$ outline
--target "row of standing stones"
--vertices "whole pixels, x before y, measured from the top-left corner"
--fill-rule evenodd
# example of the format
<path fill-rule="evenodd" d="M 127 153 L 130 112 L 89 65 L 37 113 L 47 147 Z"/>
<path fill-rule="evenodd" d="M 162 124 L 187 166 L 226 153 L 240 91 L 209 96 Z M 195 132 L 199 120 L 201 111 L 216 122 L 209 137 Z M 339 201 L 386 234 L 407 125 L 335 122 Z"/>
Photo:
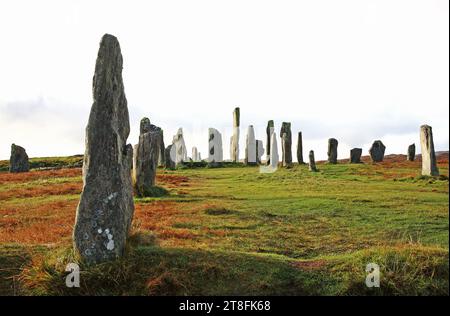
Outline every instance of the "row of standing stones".
<path fill-rule="evenodd" d="M 188 160 L 182 129 L 180 127 L 171 144 L 165 148 L 162 129 L 150 123 L 149 118 L 142 118 L 140 126 L 139 142 L 134 147 L 126 142 L 130 132 L 129 115 L 122 77 L 123 60 L 119 43 L 116 37 L 105 33 L 100 43 L 93 80 L 93 102 L 86 131 L 86 145 L 83 163 L 83 188 L 77 209 L 73 237 L 74 248 L 83 260 L 89 264 L 102 262 L 118 258 L 123 255 L 134 212 L 133 192 L 139 196 L 145 196 L 148 190 L 154 186 L 157 166 L 161 165 L 171 169 Z M 420 131 L 422 154 L 422 175 L 439 176 L 435 154 L 431 126 L 422 125 Z M 245 165 L 259 165 L 264 152 L 263 141 L 255 139 L 254 127 L 250 125 L 247 131 L 245 157 Z M 266 126 L 266 164 L 276 168 L 279 162 L 277 139 L 274 130 L 274 123 L 271 119 Z M 281 165 L 287 168 L 292 167 L 292 139 L 291 124 L 283 121 L 280 133 L 282 153 Z M 219 163 L 223 161 L 222 136 L 218 130 L 210 128 L 208 132 L 209 136 L 208 163 Z M 24 148 L 13 144 L 11 149 L 10 172 L 23 172 L 29 170 L 28 157 Z M 233 134 L 230 140 L 230 151 L 231 161 L 239 162 L 239 144 L 240 110 L 236 107 L 233 112 Z M 383 161 L 385 147 L 381 141 L 376 140 L 368 152 L 374 162 Z M 337 164 L 337 153 L 338 141 L 332 137 L 328 142 L 328 163 Z M 302 133 L 298 132 L 297 157 L 299 164 L 304 164 L 303 155 Z M 360 163 L 362 148 L 355 148 L 350 151 L 350 163 Z M 317 171 L 312 149 L 309 153 L 309 170 Z M 415 156 L 415 144 L 408 147 L 407 159 L 413 161 Z M 192 151 L 192 161 L 200 161 L 202 157 L 195 146 Z"/>

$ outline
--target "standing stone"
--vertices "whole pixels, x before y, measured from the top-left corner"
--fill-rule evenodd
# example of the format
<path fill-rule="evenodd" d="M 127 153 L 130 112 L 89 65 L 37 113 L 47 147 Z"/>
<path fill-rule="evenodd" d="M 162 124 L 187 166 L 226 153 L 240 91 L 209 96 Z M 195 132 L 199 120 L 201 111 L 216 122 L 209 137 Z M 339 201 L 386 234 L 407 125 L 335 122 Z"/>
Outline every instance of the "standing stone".
<path fill-rule="evenodd" d="M 407 156 L 407 160 L 410 161 L 414 161 L 415 159 L 415 145 L 414 143 L 408 146 Z"/>
<path fill-rule="evenodd" d="M 328 149 L 327 153 L 328 157 L 328 163 L 332 164 L 336 164 L 337 162 L 337 154 L 338 156 L 337 150 L 338 146 L 338 142 L 336 139 L 332 138 L 331 137 L 328 141 Z"/>
<path fill-rule="evenodd" d="M 380 141 L 382 140 L 377 140 L 376 139 L 369 150 L 370 155 L 373 162 L 382 162 L 384 158 L 385 148 L 386 148 L 382 142 Z"/>
<path fill-rule="evenodd" d="M 161 139 L 161 129 L 151 124 L 148 118 L 141 119 L 141 126 L 139 140 L 138 144 L 134 146 L 133 165 L 133 176 L 135 193 L 141 197 L 148 196 L 152 188 L 155 184 L 157 166 L 160 153 Z M 143 129 L 143 123 L 146 125 Z"/>
<path fill-rule="evenodd" d="M 239 162 L 239 151 L 240 123 L 240 108 L 236 107 L 233 112 L 233 134 L 230 141 L 230 155 L 231 161 L 235 162 Z"/>
<path fill-rule="evenodd" d="M 350 150 L 350 163 L 361 163 L 361 160 L 360 160 L 362 153 L 362 149 L 360 148 L 354 148 Z"/>
<path fill-rule="evenodd" d="M 439 176 L 439 171 L 437 166 L 435 153 L 434 146 L 432 131 L 432 127 L 427 125 L 422 125 L 420 129 L 421 150 L 422 162 L 422 175 L 431 176 Z"/>
<path fill-rule="evenodd" d="M 280 132 L 281 141 L 282 147 L 282 166 L 287 167 L 291 167 L 292 165 L 292 138 L 291 127 L 291 123 L 287 122 L 283 122 L 282 125 Z"/>
<path fill-rule="evenodd" d="M 192 159 L 194 162 L 198 162 L 199 160 L 198 151 L 197 147 L 193 147 L 192 150 Z"/>
<path fill-rule="evenodd" d="M 263 142 L 260 140 L 256 140 L 256 145 L 257 163 L 260 164 L 261 164 L 261 160 L 264 153 L 265 152 L 263 146 Z"/>
<path fill-rule="evenodd" d="M 165 157 L 165 149 L 163 131 L 161 128 L 155 125 L 151 124 L 149 118 L 145 117 L 141 120 L 140 125 L 140 135 L 145 134 L 143 133 L 151 132 L 156 133 L 157 140 L 158 146 L 158 158 L 157 165 L 163 166 L 164 165 Z"/>
<path fill-rule="evenodd" d="M 172 145 L 170 145 L 165 148 L 165 155 L 164 153 L 165 160 L 164 165 L 166 169 L 175 169 L 176 165 L 174 160 L 171 158 L 176 156 L 175 149 L 176 148 Z"/>
<path fill-rule="evenodd" d="M 302 135 L 302 132 L 298 132 L 297 152 L 297 160 L 299 164 L 304 164 L 303 155 Z"/>
<path fill-rule="evenodd" d="M 176 166 L 184 161 L 187 161 L 187 152 L 183 135 L 183 131 L 182 128 L 179 128 L 176 135 L 173 138 L 171 153 L 172 157 L 171 158 L 175 163 Z"/>
<path fill-rule="evenodd" d="M 276 134 L 274 131 L 272 134 L 271 132 L 270 151 L 270 160 L 269 158 L 270 163 L 269 166 L 274 169 L 278 168 L 279 158 L 277 142 Z"/>
<path fill-rule="evenodd" d="M 198 152 L 198 161 L 202 161 L 201 154 L 202 153 Z"/>
<path fill-rule="evenodd" d="M 219 163 L 223 161 L 222 137 L 221 133 L 217 130 L 213 128 L 209 128 L 208 132 L 209 134 L 209 149 L 208 162 L 213 163 L 211 162 Z"/>
<path fill-rule="evenodd" d="M 317 172 L 318 171 L 315 163 L 314 152 L 312 149 L 309 153 L 309 170 L 313 172 Z"/>
<path fill-rule="evenodd" d="M 257 161 L 256 146 L 256 142 L 253 124 L 248 127 L 246 142 L 245 161 L 246 165 L 256 165 Z"/>
<path fill-rule="evenodd" d="M 271 143 L 272 135 L 274 132 L 274 122 L 273 120 L 269 120 L 266 129 L 266 164 L 269 165 L 270 165 L 271 146 Z"/>
<path fill-rule="evenodd" d="M 96 63 L 93 81 L 93 102 L 86 131 L 86 146 L 83 164 L 83 188 L 77 210 L 73 237 L 75 249 L 87 263 L 96 263 L 117 258 L 123 255 L 134 211 L 131 171 L 133 152 L 132 146 L 126 143 L 130 130 L 129 121 L 129 116 L 122 78 L 122 56 L 118 40 L 114 36 L 106 34 L 101 41 Z"/>
<path fill-rule="evenodd" d="M 20 146 L 13 144 L 12 143 L 11 148 L 10 164 L 9 171 L 12 173 L 24 172 L 28 172 L 29 170 L 29 163 L 28 156 L 24 148 Z"/>

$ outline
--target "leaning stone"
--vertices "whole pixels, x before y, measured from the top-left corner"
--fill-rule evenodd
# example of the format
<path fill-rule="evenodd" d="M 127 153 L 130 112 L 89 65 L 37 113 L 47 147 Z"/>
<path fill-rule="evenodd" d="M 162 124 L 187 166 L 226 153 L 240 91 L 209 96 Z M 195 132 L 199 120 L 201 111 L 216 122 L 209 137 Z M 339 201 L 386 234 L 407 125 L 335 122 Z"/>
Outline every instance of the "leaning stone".
<path fill-rule="evenodd" d="M 208 131 L 209 137 L 209 149 L 208 162 L 211 163 L 216 162 L 214 163 L 219 163 L 223 162 L 223 157 L 222 138 L 221 134 L 217 129 L 211 128 L 210 127 Z"/>
<path fill-rule="evenodd" d="M 236 107 L 233 112 L 233 134 L 230 141 L 230 155 L 231 161 L 235 162 L 239 162 L 239 148 L 240 126 L 240 108 Z"/>
<path fill-rule="evenodd" d="M 415 159 L 415 144 L 412 144 L 408 146 L 407 156 L 407 160 L 410 161 L 414 161 Z"/>
<path fill-rule="evenodd" d="M 362 149 L 360 148 L 352 148 L 350 152 L 350 163 L 361 163 L 361 160 L 360 160 L 362 153 Z"/>
<path fill-rule="evenodd" d="M 291 127 L 291 123 L 287 122 L 283 122 L 282 125 L 280 132 L 281 141 L 282 149 L 282 166 L 287 167 L 291 167 L 292 165 L 292 138 Z"/>
<path fill-rule="evenodd" d="M 302 135 L 302 132 L 298 132 L 297 152 L 297 160 L 299 164 L 304 164 L 303 155 Z"/>
<path fill-rule="evenodd" d="M 381 141 L 381 140 L 374 141 L 374 142 L 369 150 L 369 153 L 373 162 L 382 162 L 384 158 L 385 148 L 386 148 L 382 142 Z"/>
<path fill-rule="evenodd" d="M 421 150 L 422 162 L 422 175 L 431 176 L 439 176 L 439 171 L 437 166 L 433 140 L 432 127 L 427 125 L 422 125 L 420 129 Z"/>
<path fill-rule="evenodd" d="M 255 136 L 254 129 L 252 125 L 251 124 L 248 128 L 246 141 L 245 162 L 248 165 L 256 165 L 257 161 L 256 146 L 256 141 Z"/>
<path fill-rule="evenodd" d="M 313 172 L 314 172 L 318 171 L 315 163 L 314 152 L 312 149 L 309 153 L 309 170 Z"/>
<path fill-rule="evenodd" d="M 273 120 L 269 120 L 267 124 L 266 131 L 266 164 L 269 165 L 270 165 L 271 147 L 271 143 L 272 135 L 274 132 L 274 122 Z"/>
<path fill-rule="evenodd" d="M 332 164 L 336 164 L 337 162 L 337 158 L 338 154 L 337 150 L 338 146 L 338 142 L 336 139 L 332 138 L 331 137 L 328 141 L 328 149 L 327 153 L 328 157 L 328 163 Z"/>
<path fill-rule="evenodd" d="M 77 210 L 73 237 L 75 249 L 87 263 L 97 263 L 117 258 L 123 255 L 134 211 L 131 171 L 133 152 L 132 146 L 126 143 L 130 130 L 128 108 L 122 78 L 122 58 L 119 43 L 114 36 L 106 34 L 101 41 L 97 59 L 93 81 L 93 102 L 86 131 L 86 146 L 83 165 L 83 188 Z"/>
<path fill-rule="evenodd" d="M 11 148 L 10 165 L 9 170 L 11 173 L 28 172 L 29 170 L 29 161 L 28 156 L 24 148 L 20 146 L 13 144 L 12 143 Z"/>

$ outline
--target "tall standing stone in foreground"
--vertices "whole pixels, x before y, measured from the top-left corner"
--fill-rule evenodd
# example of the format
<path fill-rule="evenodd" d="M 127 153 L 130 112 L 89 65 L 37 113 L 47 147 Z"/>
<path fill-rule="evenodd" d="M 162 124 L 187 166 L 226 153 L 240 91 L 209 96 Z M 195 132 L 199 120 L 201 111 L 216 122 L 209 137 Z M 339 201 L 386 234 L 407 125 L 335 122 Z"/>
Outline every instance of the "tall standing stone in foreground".
<path fill-rule="evenodd" d="M 269 120 L 266 129 L 266 164 L 269 165 L 270 165 L 271 147 L 271 142 L 272 136 L 274 132 L 274 122 L 273 120 Z"/>
<path fill-rule="evenodd" d="M 271 135 L 270 148 L 270 157 L 269 162 L 270 160 L 269 166 L 274 169 L 278 168 L 279 158 L 277 141 L 276 134 L 274 131 Z"/>
<path fill-rule="evenodd" d="M 160 153 L 161 139 L 161 129 L 151 124 L 148 118 L 143 118 L 141 121 L 141 126 L 139 140 L 138 144 L 134 147 L 133 164 L 133 176 L 135 193 L 141 197 L 148 196 L 152 188 L 155 184 L 157 166 Z"/>
<path fill-rule="evenodd" d="M 361 160 L 360 160 L 362 153 L 362 148 L 354 148 L 350 150 L 350 163 L 361 163 Z"/>
<path fill-rule="evenodd" d="M 12 143 L 11 148 L 10 164 L 9 171 L 12 173 L 24 172 L 28 172 L 29 170 L 29 161 L 28 156 L 24 148 L 20 146 L 13 144 Z"/>
<path fill-rule="evenodd" d="M 231 161 L 235 162 L 239 162 L 239 148 L 240 126 L 240 108 L 236 107 L 233 112 L 233 134 L 230 141 L 230 155 Z"/>
<path fill-rule="evenodd" d="M 86 145 L 83 164 L 83 188 L 77 210 L 73 237 L 75 248 L 83 259 L 89 263 L 96 263 L 117 258 L 123 255 L 134 211 L 133 195 L 131 173 L 133 150 L 132 146 L 126 143 L 130 131 L 128 110 L 122 78 L 122 56 L 118 40 L 114 36 L 106 34 L 102 38 L 97 58 L 93 83 L 93 102 L 86 131 Z"/>
<path fill-rule="evenodd" d="M 381 140 L 374 141 L 374 142 L 369 150 L 369 153 L 373 162 L 382 162 L 384 158 L 385 148 L 386 148 L 382 142 L 381 141 Z"/>
<path fill-rule="evenodd" d="M 210 127 L 208 131 L 209 137 L 208 162 L 213 163 L 211 162 L 219 163 L 223 161 L 222 135 L 217 129 L 211 128 Z"/>
<path fill-rule="evenodd" d="M 422 125 L 420 128 L 421 151 L 422 161 L 422 175 L 433 176 L 439 176 L 439 171 L 437 166 L 433 139 L 432 130 L 431 126 L 426 125 Z"/>
<path fill-rule="evenodd" d="M 263 142 L 260 140 L 256 140 L 256 145 L 257 163 L 260 164 L 261 164 L 262 156 L 263 156 L 265 151 L 264 152 Z"/>
<path fill-rule="evenodd" d="M 292 165 L 292 138 L 291 127 L 291 123 L 287 122 L 283 122 L 282 125 L 280 132 L 281 141 L 282 147 L 282 166 L 287 167 L 293 166 Z"/>
<path fill-rule="evenodd" d="M 250 125 L 248 128 L 246 141 L 245 162 L 248 165 L 256 165 L 257 161 L 256 144 L 254 129 L 253 125 Z"/>
<path fill-rule="evenodd" d="M 299 164 L 304 164 L 303 155 L 303 149 L 302 136 L 302 132 L 298 132 L 297 150 L 297 160 Z"/>
<path fill-rule="evenodd" d="M 328 158 L 328 163 L 332 164 L 336 164 L 337 162 L 337 157 L 338 153 L 337 151 L 338 145 L 338 141 L 334 138 L 330 138 L 328 141 L 328 148 L 327 152 Z"/>
<path fill-rule="evenodd" d="M 415 145 L 414 143 L 408 146 L 407 156 L 407 160 L 410 161 L 414 161 L 415 159 Z"/>
<path fill-rule="evenodd" d="M 314 152 L 312 149 L 309 153 L 309 170 L 313 172 L 316 172 L 317 170 L 316 164 L 315 163 Z"/>

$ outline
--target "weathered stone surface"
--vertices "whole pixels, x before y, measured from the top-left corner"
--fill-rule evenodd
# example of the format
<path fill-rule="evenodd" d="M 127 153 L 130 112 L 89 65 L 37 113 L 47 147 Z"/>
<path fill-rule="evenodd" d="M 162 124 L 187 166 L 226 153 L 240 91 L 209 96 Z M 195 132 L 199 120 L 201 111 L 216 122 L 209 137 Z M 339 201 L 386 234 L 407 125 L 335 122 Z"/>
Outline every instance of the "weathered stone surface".
<path fill-rule="evenodd" d="M 212 128 L 209 128 L 208 132 L 209 136 L 209 143 L 208 162 L 212 163 L 213 162 L 223 162 L 223 155 L 222 140 L 222 136 L 220 132 L 216 129 Z"/>
<path fill-rule="evenodd" d="M 239 162 L 239 148 L 240 126 L 240 108 L 236 107 L 233 112 L 233 134 L 230 140 L 230 155 L 231 161 L 235 162 Z"/>
<path fill-rule="evenodd" d="M 279 159 L 278 148 L 276 134 L 277 133 L 273 132 L 271 133 L 270 150 L 270 159 L 269 157 L 270 162 L 269 166 L 275 169 L 278 167 Z"/>
<path fill-rule="evenodd" d="M 199 156 L 199 155 L 197 147 L 193 147 L 192 150 L 192 159 L 195 163 L 196 162 L 200 161 Z"/>
<path fill-rule="evenodd" d="M 257 163 L 260 164 L 261 164 L 262 155 L 263 157 L 265 150 L 264 152 L 263 142 L 260 140 L 256 140 L 256 145 Z"/>
<path fill-rule="evenodd" d="M 313 172 L 314 172 L 318 171 L 316 165 L 314 156 L 314 152 L 312 149 L 309 153 L 309 170 Z"/>
<path fill-rule="evenodd" d="M 303 132 L 298 132 L 297 150 L 297 160 L 299 164 L 304 164 L 303 153 L 302 133 Z"/>
<path fill-rule="evenodd" d="M 247 133 L 246 144 L 245 159 L 245 163 L 248 165 L 254 165 L 257 163 L 256 144 L 254 129 L 253 124 L 248 127 Z"/>
<path fill-rule="evenodd" d="M 172 157 L 176 157 L 176 151 L 174 146 L 172 145 L 170 145 L 165 148 L 165 153 L 164 158 L 165 156 L 165 161 L 164 165 L 166 169 L 175 169 L 176 165 L 174 160 L 172 160 Z"/>
<path fill-rule="evenodd" d="M 176 166 L 184 161 L 187 161 L 187 152 L 183 135 L 183 131 L 182 128 L 179 128 L 176 135 L 173 138 L 171 153 L 173 155 L 171 158 L 175 163 Z"/>
<path fill-rule="evenodd" d="M 328 141 L 328 149 L 327 153 L 328 157 L 328 163 L 332 164 L 336 164 L 337 162 L 337 158 L 338 154 L 337 150 L 338 146 L 338 142 L 336 139 L 332 138 L 331 137 Z"/>
<path fill-rule="evenodd" d="M 122 57 L 118 41 L 114 36 L 106 34 L 101 41 L 97 59 L 93 81 L 93 102 L 86 131 L 86 146 L 83 165 L 83 189 L 77 210 L 74 231 L 74 247 L 85 261 L 89 263 L 95 263 L 113 259 L 120 257 L 123 253 L 134 211 L 131 171 L 133 152 L 132 146 L 126 143 L 130 130 L 128 110 L 122 78 Z"/>
<path fill-rule="evenodd" d="M 271 146 L 271 143 L 272 135 L 274 132 L 274 122 L 273 120 L 269 120 L 267 124 L 266 131 L 266 164 L 269 165 L 270 165 Z"/>
<path fill-rule="evenodd" d="M 20 146 L 13 144 L 12 143 L 11 148 L 10 164 L 9 171 L 12 173 L 24 172 L 28 172 L 29 170 L 29 161 L 28 156 L 24 148 Z"/>
<path fill-rule="evenodd" d="M 361 163 L 361 160 L 360 160 L 362 153 L 362 149 L 360 148 L 354 148 L 350 150 L 350 163 Z"/>
<path fill-rule="evenodd" d="M 282 125 L 280 132 L 281 141 L 282 149 L 282 166 L 285 167 L 291 167 L 292 165 L 292 138 L 291 127 L 291 123 L 287 122 L 283 122 Z"/>
<path fill-rule="evenodd" d="M 133 165 L 133 176 L 135 192 L 137 196 L 148 196 L 152 188 L 155 184 L 157 166 L 160 153 L 161 139 L 161 129 L 151 127 L 150 129 L 146 128 L 142 128 L 142 123 L 149 121 L 146 117 L 141 122 L 141 131 L 138 144 L 134 146 Z"/>
<path fill-rule="evenodd" d="M 373 162 L 379 162 L 383 161 L 384 157 L 385 149 L 386 148 L 382 142 L 380 141 L 382 140 L 376 140 L 374 142 L 369 150 L 369 153 Z"/>
<path fill-rule="evenodd" d="M 410 161 L 414 161 L 415 159 L 415 153 L 416 147 L 415 149 L 415 145 L 414 143 L 408 146 L 407 156 L 407 160 Z"/>
<path fill-rule="evenodd" d="M 165 158 L 165 149 L 163 131 L 161 128 L 155 125 L 150 123 L 150 119 L 146 117 L 145 117 L 141 120 L 140 125 L 140 135 L 145 134 L 143 133 L 151 132 L 156 133 L 159 153 L 158 151 L 158 159 L 157 164 L 161 166 L 164 166 Z"/>
<path fill-rule="evenodd" d="M 427 125 L 422 125 L 420 128 L 421 152 L 422 160 L 422 175 L 431 176 L 439 176 L 439 172 L 436 161 L 436 157 L 434 148 L 434 144 L 432 131 L 432 127 Z"/>

